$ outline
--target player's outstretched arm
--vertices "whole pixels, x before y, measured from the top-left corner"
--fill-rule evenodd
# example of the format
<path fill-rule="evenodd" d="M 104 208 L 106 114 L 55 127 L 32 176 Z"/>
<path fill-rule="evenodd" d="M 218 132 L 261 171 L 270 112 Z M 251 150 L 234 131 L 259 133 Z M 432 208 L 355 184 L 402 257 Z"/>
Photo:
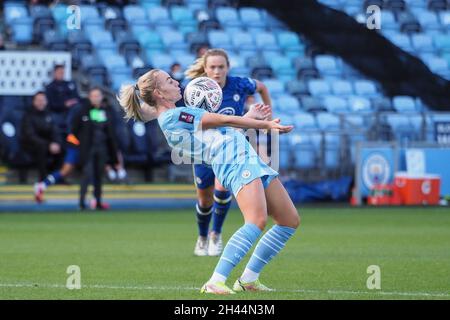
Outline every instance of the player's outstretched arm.
<path fill-rule="evenodd" d="M 201 128 L 204 130 L 220 127 L 226 127 L 226 126 L 245 129 L 256 129 L 277 130 L 281 133 L 285 133 L 290 132 L 293 128 L 293 126 L 285 126 L 280 124 L 280 119 L 276 119 L 269 121 L 259 120 L 237 116 L 222 115 L 222 114 L 207 113 L 202 116 L 201 122 Z"/>

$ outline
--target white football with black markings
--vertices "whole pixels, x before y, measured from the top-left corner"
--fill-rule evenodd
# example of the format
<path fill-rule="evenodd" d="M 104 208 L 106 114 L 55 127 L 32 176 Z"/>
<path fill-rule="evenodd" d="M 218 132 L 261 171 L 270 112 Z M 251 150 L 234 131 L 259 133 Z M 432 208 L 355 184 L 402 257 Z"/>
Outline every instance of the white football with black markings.
<path fill-rule="evenodd" d="M 184 101 L 186 106 L 191 107 L 201 108 L 206 110 L 209 112 L 216 112 L 219 108 L 222 102 L 222 90 L 218 83 L 214 80 L 207 77 L 200 77 L 196 78 L 189 82 L 184 91 Z"/>

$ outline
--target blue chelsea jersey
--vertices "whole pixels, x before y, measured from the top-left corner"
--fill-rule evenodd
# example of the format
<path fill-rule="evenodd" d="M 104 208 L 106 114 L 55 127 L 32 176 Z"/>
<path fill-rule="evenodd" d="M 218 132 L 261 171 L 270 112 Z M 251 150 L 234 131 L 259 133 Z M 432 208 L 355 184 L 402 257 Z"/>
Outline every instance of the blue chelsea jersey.
<path fill-rule="evenodd" d="M 216 113 L 224 114 L 229 115 L 235 115 L 242 116 L 244 113 L 244 109 L 245 103 L 247 96 L 255 94 L 256 90 L 256 80 L 249 78 L 227 76 L 226 85 L 222 90 L 223 94 L 223 99 L 221 105 Z M 183 106 L 185 101 L 181 100 L 177 102 L 177 106 Z M 181 89 L 184 91 L 184 88 Z"/>

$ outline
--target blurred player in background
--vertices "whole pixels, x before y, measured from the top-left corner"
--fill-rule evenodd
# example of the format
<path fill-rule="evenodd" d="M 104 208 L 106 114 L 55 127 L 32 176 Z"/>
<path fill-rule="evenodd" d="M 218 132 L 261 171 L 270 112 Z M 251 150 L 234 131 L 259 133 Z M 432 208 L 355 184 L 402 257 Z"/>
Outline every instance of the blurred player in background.
<path fill-rule="evenodd" d="M 40 91 L 35 94 L 32 99 L 32 107 L 26 112 L 22 121 L 21 130 L 21 145 L 24 150 L 29 152 L 37 165 L 39 175 L 39 179 L 44 179 L 48 173 L 47 168 L 49 160 L 52 160 L 53 165 L 57 166 L 61 164 L 63 152 L 61 134 L 47 107 L 47 100 L 45 92 Z"/>
<path fill-rule="evenodd" d="M 263 117 L 267 119 L 271 118 L 270 108 L 271 100 L 268 90 L 263 83 L 255 79 L 229 76 L 230 64 L 228 55 L 223 49 L 209 49 L 185 72 L 186 76 L 192 79 L 203 76 L 209 77 L 217 82 L 223 90 L 223 101 L 216 113 L 241 116 L 254 118 Z M 199 235 L 193 253 L 198 256 L 219 256 L 222 251 L 222 227 L 231 204 L 232 197 L 231 192 L 222 186 L 215 177 L 213 170 L 210 166 L 196 163 L 193 167 L 194 182 L 197 189 L 198 202 L 196 206 L 196 212 Z M 267 107 L 260 106 L 251 109 L 244 116 L 244 107 L 247 97 L 258 92 L 263 102 Z M 208 231 L 211 219 L 213 220 L 211 233 Z"/>
<path fill-rule="evenodd" d="M 279 252 L 294 233 L 300 222 L 297 211 L 288 194 L 278 178 L 278 173 L 261 161 L 242 133 L 237 130 L 230 130 L 222 127 L 249 128 L 271 130 L 277 130 L 282 133 L 291 131 L 293 127 L 280 125 L 279 120 L 267 121 L 228 115 L 210 113 L 203 109 L 183 107 L 176 108 L 175 104 L 181 97 L 181 90 L 177 81 L 173 79 L 164 71 L 155 69 L 140 77 L 136 86 L 128 85 L 122 87 L 119 100 L 127 116 L 144 122 L 156 118 L 170 146 L 195 159 L 210 164 L 220 183 L 226 188 L 232 190 L 245 219 L 245 224 L 233 234 L 226 246 L 212 276 L 201 289 L 201 293 L 222 294 L 232 294 L 236 291 L 272 291 L 258 280 L 264 266 Z M 225 283 L 232 270 L 248 252 L 264 229 L 267 221 L 267 215 L 271 215 L 276 224 L 265 233 L 259 241 L 241 277 L 235 281 L 232 291 Z M 209 130 L 203 133 L 203 139 L 198 141 L 198 130 Z M 232 163 L 222 161 L 229 158 Z M 245 149 L 245 153 L 236 151 Z M 222 143 L 216 141 L 222 139 Z"/>
<path fill-rule="evenodd" d="M 42 203 L 45 190 L 52 185 L 62 183 L 66 177 L 70 175 L 79 164 L 80 160 L 80 140 L 72 131 L 67 135 L 66 142 L 66 152 L 64 162 L 61 169 L 53 172 L 44 179 L 34 184 L 34 192 L 35 198 L 38 203 Z M 122 181 L 127 178 L 127 173 L 123 165 L 123 158 L 120 152 L 118 152 L 117 157 L 119 162 L 115 164 L 106 163 L 106 168 L 108 176 L 111 181 L 117 180 Z M 96 88 L 90 90 L 88 97 L 89 101 L 88 103 L 92 105 L 102 104 L 103 96 L 100 90 Z M 97 203 L 91 202 L 91 208 L 95 208 Z M 103 205 L 106 210 L 108 204 L 103 202 Z M 111 108 L 107 106 L 106 108 Z"/>

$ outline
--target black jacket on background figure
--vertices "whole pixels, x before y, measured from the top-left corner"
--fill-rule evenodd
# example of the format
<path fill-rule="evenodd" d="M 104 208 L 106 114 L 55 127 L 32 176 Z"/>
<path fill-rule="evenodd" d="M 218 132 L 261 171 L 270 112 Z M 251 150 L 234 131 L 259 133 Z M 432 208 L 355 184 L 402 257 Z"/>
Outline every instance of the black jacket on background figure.
<path fill-rule="evenodd" d="M 76 136 L 80 143 L 80 165 L 83 166 L 86 162 L 88 160 L 89 154 L 93 146 L 97 143 L 94 138 L 94 131 L 95 127 L 94 120 L 91 118 L 90 111 L 96 109 L 87 102 L 80 109 L 74 116 L 72 123 L 71 133 Z M 106 138 L 106 151 L 108 156 L 112 163 L 118 163 L 117 154 L 118 151 L 114 133 L 113 122 L 113 115 L 110 107 L 103 107 L 99 109 L 105 111 L 106 117 L 104 131 Z"/>
<path fill-rule="evenodd" d="M 95 108 L 87 102 L 75 115 L 73 120 L 71 133 L 78 139 L 80 151 L 80 164 L 82 167 L 82 177 L 80 183 L 80 192 L 79 205 L 81 210 L 86 208 L 85 199 L 89 183 L 93 182 L 94 188 L 94 194 L 97 209 L 102 209 L 102 179 L 105 168 L 105 163 L 110 162 L 115 164 L 119 162 L 117 156 L 118 151 L 114 134 L 112 109 L 108 107 Z"/>
<path fill-rule="evenodd" d="M 51 155 L 49 152 L 49 145 L 53 142 L 58 143 L 62 148 L 62 137 L 60 132 L 50 113 L 47 110 L 39 111 L 32 107 L 28 112 L 26 112 L 23 118 L 21 126 L 21 140 L 20 142 L 23 149 L 29 153 L 36 162 L 38 167 L 40 178 L 45 178 L 47 171 L 48 158 L 53 157 L 58 161 L 62 156 L 62 152 L 57 155 Z"/>

